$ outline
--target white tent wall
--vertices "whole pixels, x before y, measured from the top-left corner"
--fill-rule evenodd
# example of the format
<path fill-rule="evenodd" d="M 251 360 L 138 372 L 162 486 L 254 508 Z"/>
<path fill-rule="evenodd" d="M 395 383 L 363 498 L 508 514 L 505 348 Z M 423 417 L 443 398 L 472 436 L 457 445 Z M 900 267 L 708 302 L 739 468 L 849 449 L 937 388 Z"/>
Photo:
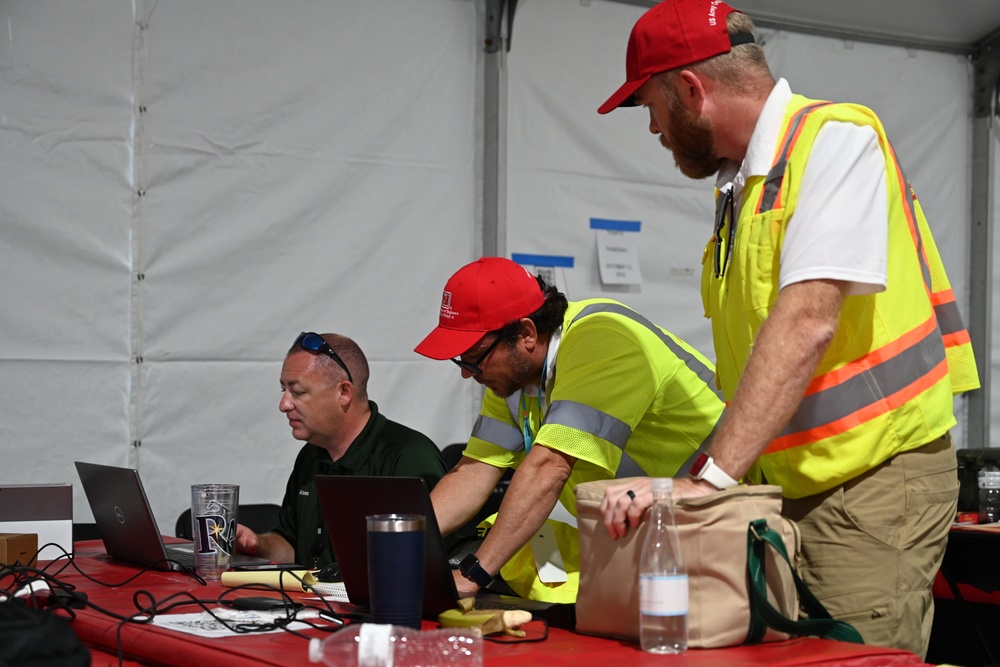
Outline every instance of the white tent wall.
<path fill-rule="evenodd" d="M 0 11 L 0 189 L 0 483 L 77 481 L 73 459 L 139 467 L 164 533 L 188 503 L 186 488 L 197 481 L 239 482 L 244 502 L 279 502 L 297 447 L 277 409 L 280 362 L 299 330 L 336 331 L 355 337 L 371 360 L 370 395 L 387 415 L 428 433 L 441 446 L 466 439 L 476 411 L 480 387 L 460 380 L 452 364 L 426 361 L 411 350 L 435 323 L 441 286 L 480 247 L 482 0 L 332 0 L 328 2 L 89 0 L 85 3 L 7 2 Z M 643 110 L 620 110 L 602 118 L 595 109 L 623 80 L 625 39 L 644 8 L 600 0 L 521 0 L 504 73 L 508 78 L 504 251 L 572 256 L 577 264 L 566 272 L 569 297 L 609 296 L 626 302 L 710 354 L 711 344 L 698 293 L 701 252 L 711 230 L 711 183 L 686 180 L 648 131 Z M 879 112 L 926 210 L 963 309 L 967 310 L 971 67 L 962 56 L 762 30 L 769 61 L 800 93 L 865 103 Z M 642 287 L 614 288 L 600 285 L 591 217 L 641 221 Z M 92 520 L 80 489 L 74 496 L 77 521 Z"/>
<path fill-rule="evenodd" d="M 595 110 L 624 80 L 625 47 L 631 27 L 647 8 L 609 1 L 548 0 L 525 2 L 518 6 L 507 63 L 509 71 L 507 241 L 510 252 L 574 257 L 574 268 L 566 270 L 569 297 L 579 299 L 601 296 L 621 300 L 687 340 L 712 358 L 711 332 L 703 315 L 699 287 L 702 253 L 713 229 L 712 181 L 691 181 L 678 172 L 671 156 L 648 131 L 648 113 L 642 109 L 620 109 L 601 117 Z M 757 32 L 775 76 L 788 79 L 794 91 L 808 96 L 866 104 L 879 114 L 927 215 L 963 313 L 968 313 L 968 237 L 972 67 L 964 56 L 762 29 Z M 639 252 L 644 285 L 627 287 L 601 285 L 594 232 L 589 227 L 590 218 L 641 221 Z M 953 432 L 960 445 L 964 434 L 964 398 L 956 399 L 960 425 Z"/>
<path fill-rule="evenodd" d="M 280 361 L 300 330 L 337 331 L 357 339 L 371 361 L 370 395 L 387 415 L 430 434 L 441 446 L 467 437 L 479 395 L 474 384 L 460 382 L 454 367 L 415 356 L 411 348 L 435 324 L 440 291 L 453 267 L 439 258 L 470 261 L 476 246 L 475 215 L 476 11 L 468 0 L 234 2 L 90 0 L 86 3 L 3 3 L 0 49 L 0 183 L 0 293 L 3 297 L 0 351 L 0 483 L 77 481 L 74 459 L 139 467 L 163 532 L 172 532 L 174 520 L 189 503 L 188 484 L 209 481 L 238 482 L 243 502 L 279 502 L 298 447 L 278 409 Z M 78 522 L 92 519 L 78 484 L 74 508 Z"/>

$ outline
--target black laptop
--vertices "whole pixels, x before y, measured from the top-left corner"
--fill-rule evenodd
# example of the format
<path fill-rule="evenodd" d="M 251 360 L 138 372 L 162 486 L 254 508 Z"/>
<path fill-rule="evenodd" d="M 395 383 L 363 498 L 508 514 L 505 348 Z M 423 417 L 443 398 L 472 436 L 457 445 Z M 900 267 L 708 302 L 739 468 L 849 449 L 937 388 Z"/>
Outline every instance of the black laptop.
<path fill-rule="evenodd" d="M 426 483 L 420 477 L 385 477 L 318 475 L 314 478 L 320 504 L 350 603 L 363 607 L 370 607 L 367 559 L 367 516 L 378 514 L 420 514 L 426 516 L 424 617 L 435 620 L 442 611 L 454 608 L 459 597 L 454 580 L 448 554 L 436 520 Z M 572 627 L 573 605 L 544 602 L 480 591 L 475 598 L 477 608 L 502 607 L 523 609 L 560 627 Z"/>
<path fill-rule="evenodd" d="M 194 570 L 195 560 L 193 542 L 184 542 L 165 545 L 145 493 L 137 470 L 77 461 L 75 464 L 107 554 L 117 560 L 161 570 Z M 270 560 L 241 554 L 233 554 L 232 565 L 265 564 Z"/>

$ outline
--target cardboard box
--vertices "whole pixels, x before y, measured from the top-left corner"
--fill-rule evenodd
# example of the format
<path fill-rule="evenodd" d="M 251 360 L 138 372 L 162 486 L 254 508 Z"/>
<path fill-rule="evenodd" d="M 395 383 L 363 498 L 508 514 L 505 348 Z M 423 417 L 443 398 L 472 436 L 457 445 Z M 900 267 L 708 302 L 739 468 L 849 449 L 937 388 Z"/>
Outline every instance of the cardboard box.
<path fill-rule="evenodd" d="M 73 552 L 72 527 L 73 521 L 73 486 L 68 483 L 50 484 L 0 484 L 0 533 L 37 534 L 39 547 L 43 547 L 39 559 L 44 561 L 56 559 Z"/>
<path fill-rule="evenodd" d="M 38 538 L 37 534 L 17 533 L 0 533 L 0 566 L 12 566 L 18 564 L 25 566 L 33 567 L 37 565 Z"/>

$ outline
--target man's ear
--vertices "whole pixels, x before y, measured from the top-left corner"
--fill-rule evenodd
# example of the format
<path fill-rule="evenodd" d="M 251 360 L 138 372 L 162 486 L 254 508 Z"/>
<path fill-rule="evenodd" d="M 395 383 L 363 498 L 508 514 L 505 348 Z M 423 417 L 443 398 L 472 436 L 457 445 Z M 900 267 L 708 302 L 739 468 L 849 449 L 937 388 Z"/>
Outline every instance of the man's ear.
<path fill-rule="evenodd" d="M 530 352 L 533 351 L 538 341 L 538 333 L 534 322 L 529 318 L 522 318 L 520 322 L 521 326 L 520 339 L 524 344 L 526 351 Z"/>
<path fill-rule="evenodd" d="M 690 112 L 697 114 L 701 114 L 711 84 L 711 80 L 690 69 L 682 69 L 674 78 L 674 85 L 675 91 L 682 105 Z"/>
<path fill-rule="evenodd" d="M 341 406 L 345 409 L 350 406 L 354 396 L 355 390 L 352 382 L 347 381 L 343 381 L 338 384 L 337 390 L 339 394 L 338 398 Z"/>

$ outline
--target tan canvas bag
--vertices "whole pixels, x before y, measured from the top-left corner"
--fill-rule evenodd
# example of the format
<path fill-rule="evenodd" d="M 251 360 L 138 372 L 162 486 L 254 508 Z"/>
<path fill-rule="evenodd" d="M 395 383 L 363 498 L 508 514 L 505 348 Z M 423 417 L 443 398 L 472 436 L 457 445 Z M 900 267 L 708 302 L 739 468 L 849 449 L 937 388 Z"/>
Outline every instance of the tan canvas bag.
<path fill-rule="evenodd" d="M 782 539 L 791 562 L 797 566 L 800 549 L 799 533 L 794 523 L 781 517 L 781 488 L 773 485 L 740 485 L 711 495 L 677 501 L 674 510 L 685 566 L 689 576 L 689 647 L 704 648 L 724 647 L 745 643 L 750 625 L 750 598 L 747 569 L 748 527 L 751 521 L 763 519 Z M 603 523 L 599 507 L 608 486 L 630 480 L 618 479 L 581 483 L 576 488 L 580 550 L 580 581 L 576 607 L 576 629 L 583 633 L 639 640 L 638 568 L 648 525 L 645 520 L 623 538 L 612 541 Z M 780 614 L 793 622 L 798 619 L 798 597 L 795 578 L 788 564 L 769 548 L 765 557 L 768 600 Z M 760 642 L 786 639 L 790 636 L 769 627 Z"/>

